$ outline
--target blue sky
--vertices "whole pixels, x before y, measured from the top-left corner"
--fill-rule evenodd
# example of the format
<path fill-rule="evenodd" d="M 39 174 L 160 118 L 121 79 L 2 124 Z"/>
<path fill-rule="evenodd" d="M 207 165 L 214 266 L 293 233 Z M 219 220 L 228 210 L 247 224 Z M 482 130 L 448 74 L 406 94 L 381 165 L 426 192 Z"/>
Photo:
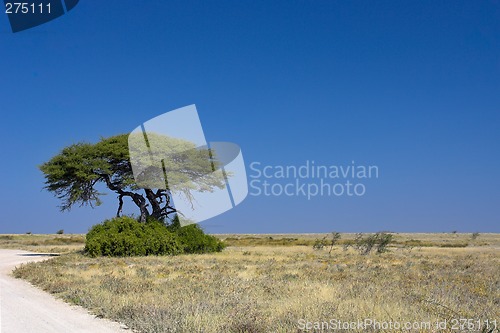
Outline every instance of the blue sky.
<path fill-rule="evenodd" d="M 66 145 L 81 141 L 96 142 L 100 137 L 127 133 L 146 120 L 179 107 L 196 104 L 208 141 L 233 141 L 241 146 L 247 167 L 256 160 L 264 165 L 301 165 L 307 160 L 326 165 L 367 164 L 379 166 L 380 177 L 368 181 L 364 197 L 281 197 L 250 196 L 235 209 L 201 224 L 207 231 L 217 233 L 326 232 L 334 230 L 348 232 L 388 230 L 423 232 L 500 232 L 500 1 L 245 1 L 147 1 L 140 2 L 108 1 L 83 1 L 69 13 L 46 24 L 20 33 L 11 33 L 6 14 L 0 13 L 0 55 L 3 63 L 0 84 L 2 175 L 0 233 L 52 233 L 60 229 L 70 232 L 86 232 L 90 226 L 114 215 L 116 208 L 115 196 L 110 193 L 101 208 L 76 208 L 68 213 L 59 213 L 54 196 L 42 190 L 44 178 L 37 167 Z"/>

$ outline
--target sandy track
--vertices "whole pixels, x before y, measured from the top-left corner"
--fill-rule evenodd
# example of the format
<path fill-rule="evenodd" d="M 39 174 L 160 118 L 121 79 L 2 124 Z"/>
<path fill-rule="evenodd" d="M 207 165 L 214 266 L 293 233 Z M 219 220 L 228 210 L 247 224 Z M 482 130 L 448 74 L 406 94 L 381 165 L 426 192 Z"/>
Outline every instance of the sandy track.
<path fill-rule="evenodd" d="M 16 266 L 26 262 L 46 260 L 51 257 L 24 251 L 0 249 L 0 333 L 100 333 L 131 332 L 121 328 L 120 324 L 94 317 L 81 307 L 72 306 L 34 287 L 30 284 L 20 279 L 16 279 L 9 275 Z"/>

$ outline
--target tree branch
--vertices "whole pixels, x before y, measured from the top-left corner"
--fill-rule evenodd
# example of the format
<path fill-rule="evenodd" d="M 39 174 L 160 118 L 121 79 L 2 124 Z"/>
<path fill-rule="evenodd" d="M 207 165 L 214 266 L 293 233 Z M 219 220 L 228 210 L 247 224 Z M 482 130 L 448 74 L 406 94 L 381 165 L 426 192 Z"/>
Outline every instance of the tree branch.
<path fill-rule="evenodd" d="M 117 215 L 115 216 L 119 217 L 121 216 L 123 204 L 123 195 L 120 194 L 118 198 L 119 202 L 119 206 L 117 211 Z"/>

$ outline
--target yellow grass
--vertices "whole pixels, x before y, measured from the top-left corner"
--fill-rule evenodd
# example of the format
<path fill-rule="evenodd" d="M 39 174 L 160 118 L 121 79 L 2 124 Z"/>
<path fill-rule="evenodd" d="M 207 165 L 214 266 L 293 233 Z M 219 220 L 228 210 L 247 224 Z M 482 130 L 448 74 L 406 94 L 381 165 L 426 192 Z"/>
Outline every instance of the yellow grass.
<path fill-rule="evenodd" d="M 45 253 L 65 253 L 83 249 L 85 241 L 85 235 L 77 234 L 63 234 L 59 235 L 47 234 L 27 234 L 23 235 L 15 234 L 5 234 L 0 236 L 0 248 L 9 249 L 19 249 L 29 251 Z"/>
<path fill-rule="evenodd" d="M 372 254 L 363 256 L 351 248 L 345 251 L 340 246 L 335 247 L 330 256 L 327 250 L 314 251 L 311 246 L 282 245 L 232 246 L 220 253 L 201 255 L 183 255 L 174 257 L 106 258 L 89 258 L 79 253 L 67 254 L 42 263 L 30 264 L 18 268 L 14 274 L 68 301 L 88 308 L 97 315 L 120 321 L 141 332 L 300 332 L 305 324 L 312 325 L 333 320 L 348 322 L 370 319 L 383 323 L 421 323 L 419 329 L 380 329 L 374 327 L 346 330 L 352 332 L 460 332 L 452 329 L 450 320 L 464 318 L 478 320 L 484 325 L 485 320 L 496 320 L 500 324 L 500 254 L 498 244 L 500 235 L 482 234 L 474 240 L 467 234 L 412 235 L 396 235 L 397 244 L 381 255 Z M 410 238 L 437 245 L 416 247 L 400 245 Z M 457 248 L 441 247 L 441 244 L 466 242 L 469 246 Z M 435 322 L 448 320 L 448 329 L 435 330 Z M 280 239 L 284 236 L 270 235 L 249 236 L 231 235 L 240 238 L 274 237 Z M 286 236 L 290 238 L 315 240 L 318 236 Z M 425 327 L 429 321 L 433 327 Z M 319 328 L 308 331 L 323 331 Z"/>

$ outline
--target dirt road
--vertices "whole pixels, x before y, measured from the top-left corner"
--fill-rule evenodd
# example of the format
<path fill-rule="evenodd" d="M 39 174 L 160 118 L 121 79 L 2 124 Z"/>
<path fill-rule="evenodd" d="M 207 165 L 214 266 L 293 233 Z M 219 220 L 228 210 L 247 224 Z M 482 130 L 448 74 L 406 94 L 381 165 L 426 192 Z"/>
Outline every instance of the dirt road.
<path fill-rule="evenodd" d="M 32 261 L 47 260 L 48 256 L 17 250 L 0 249 L 0 333 L 104 333 L 129 332 L 131 331 L 120 328 L 120 324 L 97 318 L 91 315 L 83 308 L 69 305 L 34 287 L 25 281 L 13 278 L 10 274 L 16 265 Z"/>

